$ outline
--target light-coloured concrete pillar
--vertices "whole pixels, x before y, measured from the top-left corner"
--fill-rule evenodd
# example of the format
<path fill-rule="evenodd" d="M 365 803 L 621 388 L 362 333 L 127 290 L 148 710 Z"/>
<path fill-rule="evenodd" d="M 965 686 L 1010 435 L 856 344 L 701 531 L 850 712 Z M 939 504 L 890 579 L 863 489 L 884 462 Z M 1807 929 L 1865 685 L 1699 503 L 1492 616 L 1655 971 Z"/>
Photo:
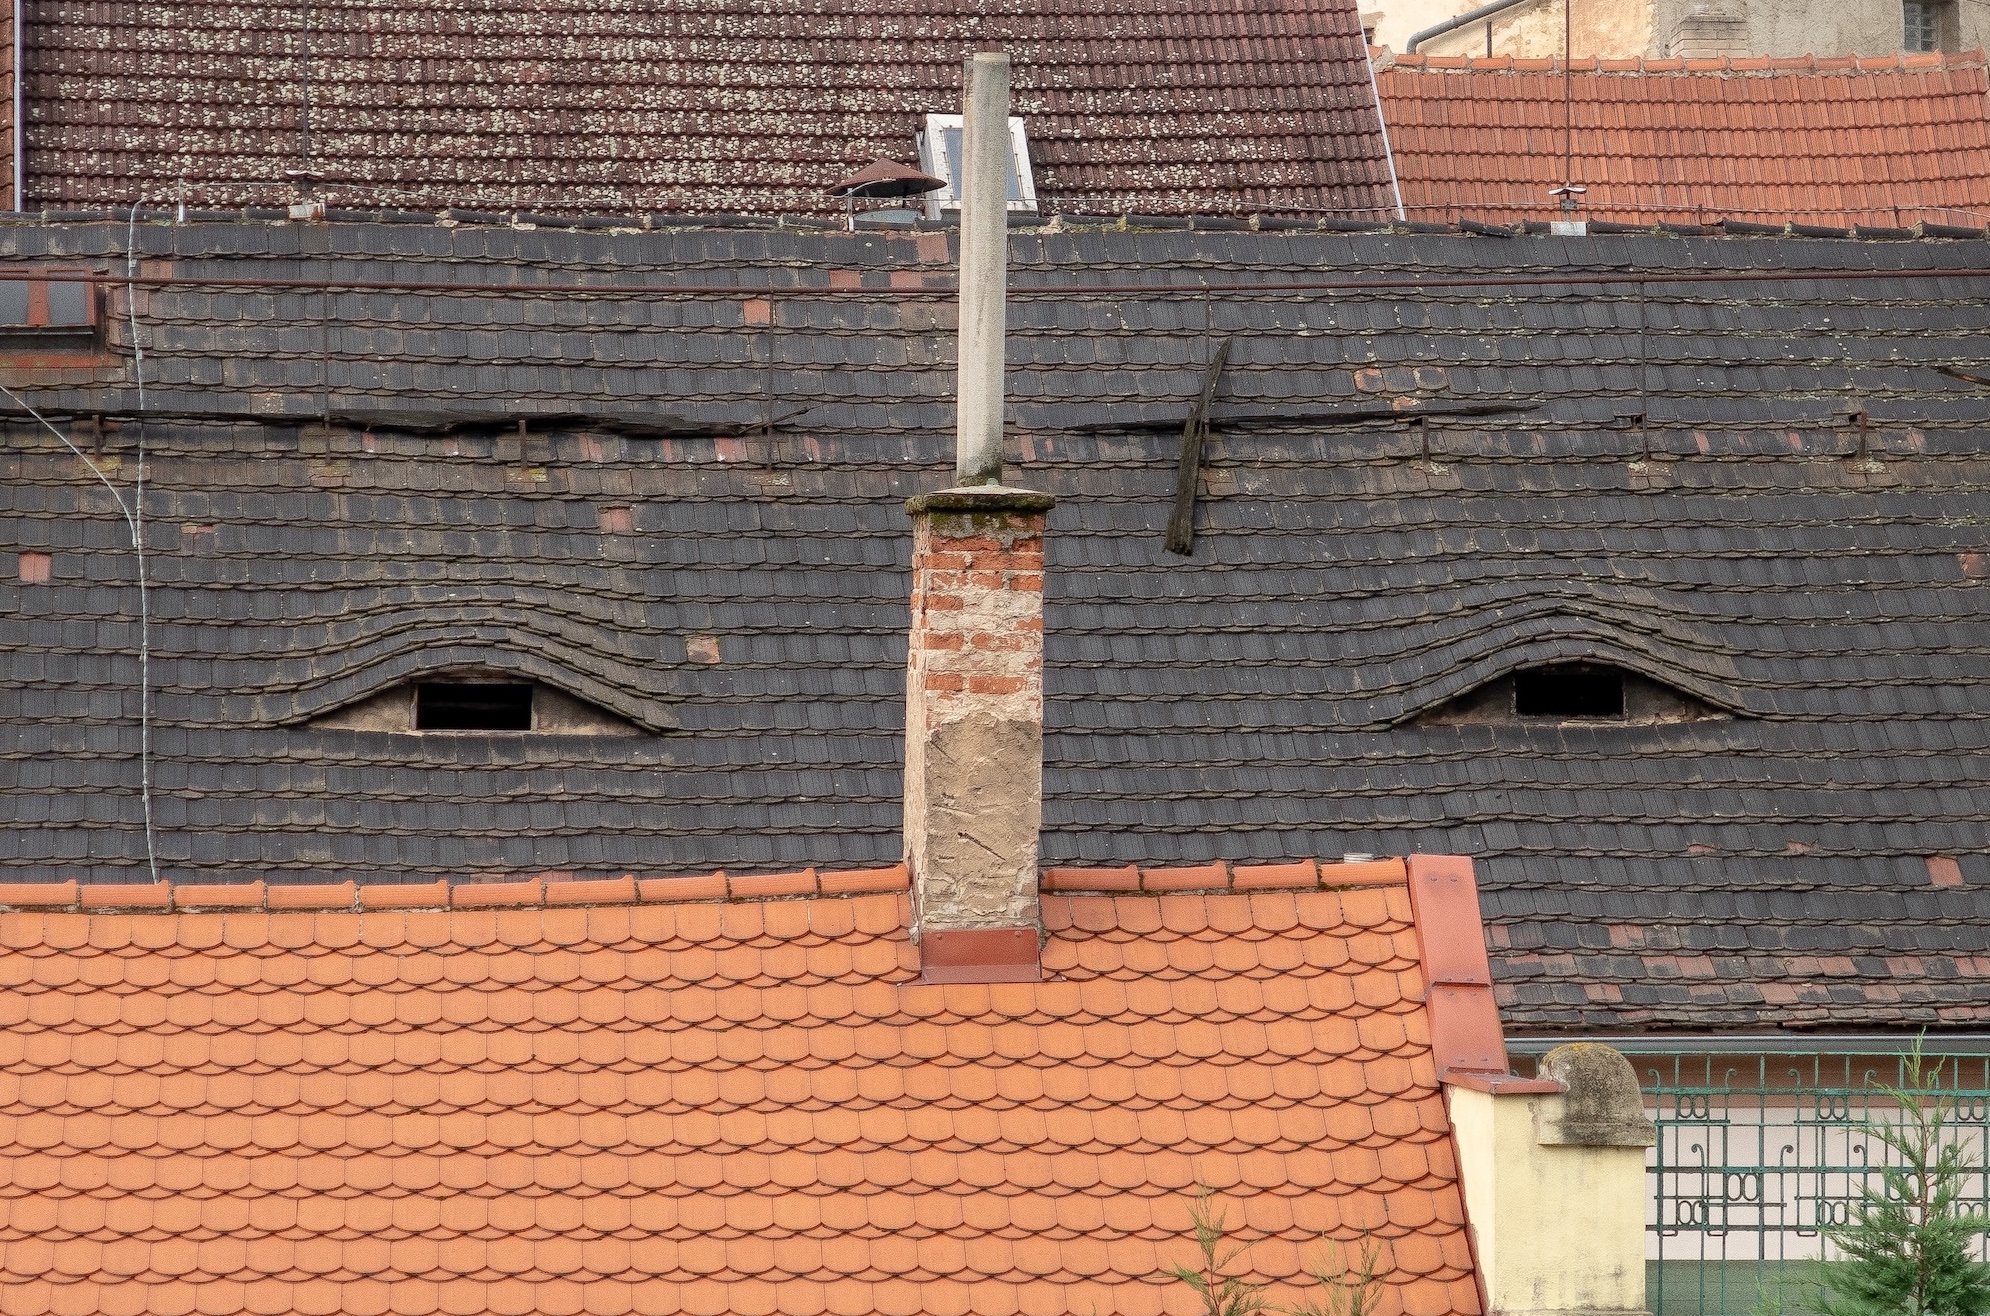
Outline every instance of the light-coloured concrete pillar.
<path fill-rule="evenodd" d="M 1448 1082 L 1445 1089 L 1458 1149 L 1467 1212 L 1491 1316 L 1628 1316 L 1645 1311 L 1645 1150 L 1656 1140 L 1630 1065 L 1619 1052 L 1598 1044 L 1580 1043 L 1558 1048 L 1542 1060 L 1539 1082 L 1489 1078 Z"/>
<path fill-rule="evenodd" d="M 984 51 L 965 60 L 964 139 L 961 186 L 956 486 L 1000 485 L 1003 463 L 1004 369 L 1006 346 L 1007 200 L 1009 172 L 1009 62 L 1005 53 Z"/>
<path fill-rule="evenodd" d="M 1042 789 L 1044 529 L 1051 496 L 1028 491 L 985 487 L 942 491 L 908 500 L 914 524 L 912 619 L 908 659 L 904 842 L 913 895 L 913 929 L 927 981 L 1033 981 L 1039 977 L 1039 839 Z"/>

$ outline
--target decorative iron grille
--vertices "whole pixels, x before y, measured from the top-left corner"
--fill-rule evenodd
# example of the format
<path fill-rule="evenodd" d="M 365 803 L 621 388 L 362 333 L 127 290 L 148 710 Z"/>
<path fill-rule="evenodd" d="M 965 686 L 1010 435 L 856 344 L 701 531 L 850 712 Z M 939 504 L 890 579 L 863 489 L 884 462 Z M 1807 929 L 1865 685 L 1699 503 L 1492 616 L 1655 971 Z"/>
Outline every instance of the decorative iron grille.
<path fill-rule="evenodd" d="M 1879 1189 L 1885 1148 L 1864 1132 L 1869 1123 L 1891 1120 L 1898 1109 L 1881 1089 L 1906 1078 L 1904 1058 L 1834 1055 L 1748 1057 L 1643 1055 L 1632 1057 L 1659 1133 L 1650 1157 L 1647 1217 L 1648 1305 L 1655 1316 L 1771 1316 L 1808 1310 L 1815 1304 L 1818 1261 L 1835 1256 L 1825 1231 L 1850 1221 L 1865 1188 Z M 1941 1087 L 1956 1100 L 1954 1132 L 1974 1169 L 1968 1195 L 1979 1208 L 1990 1209 L 1990 1055 L 1927 1057 L 1938 1069 Z"/>

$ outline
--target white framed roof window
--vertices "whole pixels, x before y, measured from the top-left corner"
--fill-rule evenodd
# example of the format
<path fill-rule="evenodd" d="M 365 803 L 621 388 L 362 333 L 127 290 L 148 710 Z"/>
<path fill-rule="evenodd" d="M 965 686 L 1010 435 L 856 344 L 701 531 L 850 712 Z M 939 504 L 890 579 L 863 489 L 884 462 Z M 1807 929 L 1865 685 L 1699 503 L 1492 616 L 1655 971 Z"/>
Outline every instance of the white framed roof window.
<path fill-rule="evenodd" d="M 964 121 L 961 115 L 928 114 L 925 130 L 917 136 L 922 171 L 947 182 L 946 188 L 927 195 L 927 208 L 930 217 L 937 218 L 942 209 L 958 210 L 960 203 L 960 183 L 964 152 Z M 1037 203 L 1023 118 L 1011 116 L 1008 121 L 1011 148 L 1008 187 L 1008 210 L 1035 212 Z"/>

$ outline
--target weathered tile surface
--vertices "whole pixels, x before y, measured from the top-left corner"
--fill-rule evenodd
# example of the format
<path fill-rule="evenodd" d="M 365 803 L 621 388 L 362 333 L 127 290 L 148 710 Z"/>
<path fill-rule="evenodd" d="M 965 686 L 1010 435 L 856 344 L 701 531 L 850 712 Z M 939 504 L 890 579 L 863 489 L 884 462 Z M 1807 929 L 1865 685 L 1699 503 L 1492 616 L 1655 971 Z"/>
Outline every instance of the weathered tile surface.
<path fill-rule="evenodd" d="M 1015 236 L 1018 293 L 1011 315 L 1015 479 L 1058 494 L 1049 543 L 1046 862 L 1173 864 L 1419 850 L 1476 857 L 1510 1022 L 1539 1027 L 1981 1024 L 1990 911 L 1990 807 L 1985 804 L 1990 396 L 1938 366 L 1983 376 L 1986 243 L 1086 231 Z M 329 267 L 377 282 L 480 279 L 742 289 L 675 296 L 164 290 L 141 294 L 147 346 L 157 835 L 163 869 L 180 881 L 459 881 L 557 871 L 604 877 L 895 863 L 907 592 L 905 496 L 943 484 L 950 465 L 951 311 L 914 296 L 810 297 L 845 270 L 874 287 L 949 280 L 943 237 L 724 231 L 607 234 L 409 226 L 139 226 L 150 257 L 178 270 L 283 277 Z M 138 788 L 137 595 L 124 526 L 104 493 L 43 430 L 15 421 L 0 452 L 1 865 L 24 880 L 134 881 L 146 876 Z M 624 738 L 426 738 L 305 729 L 311 716 L 446 662 L 509 665 L 659 732 Z M 1620 661 L 1735 715 L 1672 726 L 1422 726 L 1415 715 L 1520 665 L 1583 656 Z M 1104 294 L 1100 286 L 1425 276 L 1440 280 L 1629 266 L 1715 276 L 1676 284 L 1311 291 Z M 1162 552 L 1181 420 L 1215 335 L 1233 337 L 1191 560 Z M 116 261 L 124 226 L 0 228 L 8 260 Z M 392 412 L 585 413 L 526 435 L 411 433 Z M 103 385 L 39 386 L 30 396 L 78 434 L 80 411 L 132 409 L 128 355 Z M 1401 399 L 1534 409 L 1408 424 L 1387 419 Z M 124 420 L 104 440 L 128 482 L 136 428 Z M 664 439 L 611 433 L 614 416 L 679 427 Z M 14 551 L 49 555 L 45 583 L 15 579 Z M 305 239 L 344 254 L 324 266 L 299 261 Z M 1754 277 L 1839 268 L 1839 280 Z M 324 403 L 352 423 L 310 424 Z"/>
<path fill-rule="evenodd" d="M 955 0 L 718 0 L 597 0 L 560 4 L 332 0 L 291 10 L 217 0 L 173 0 L 140 12 L 72 2 L 28 6 L 27 208 L 288 205 L 292 170 L 317 175 L 333 208 L 552 212 L 825 214 L 843 209 L 825 190 L 878 157 L 916 163 L 914 137 L 928 113 L 959 114 L 963 56 L 1000 45 L 1013 57 L 1014 112 L 1027 121 L 1039 193 L 1065 210 L 1175 214 L 1286 208 L 1380 218 L 1395 206 L 1355 0 L 1158 0 L 1074 6 L 1027 0 L 972 5 Z"/>

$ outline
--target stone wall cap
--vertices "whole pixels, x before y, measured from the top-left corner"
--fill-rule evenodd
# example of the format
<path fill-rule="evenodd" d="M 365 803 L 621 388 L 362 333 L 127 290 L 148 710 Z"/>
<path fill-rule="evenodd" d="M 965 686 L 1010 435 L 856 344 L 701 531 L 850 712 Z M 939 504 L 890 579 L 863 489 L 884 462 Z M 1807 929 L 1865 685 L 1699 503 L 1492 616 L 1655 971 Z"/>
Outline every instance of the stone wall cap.
<path fill-rule="evenodd" d="M 1618 1051 L 1598 1043 L 1578 1042 L 1556 1047 L 1540 1060 L 1538 1077 L 1560 1082 L 1567 1089 L 1561 1098 L 1538 1102 L 1534 1110 L 1537 1142 L 1545 1146 L 1648 1147 L 1656 1144 L 1656 1127 L 1646 1114 L 1633 1065 Z"/>
<path fill-rule="evenodd" d="M 915 515 L 928 512 L 964 512 L 968 513 L 1008 511 L 1035 512 L 1047 511 L 1055 505 L 1055 496 L 1046 493 L 997 485 L 954 487 L 918 495 L 906 500 L 905 506 L 908 513 Z"/>

